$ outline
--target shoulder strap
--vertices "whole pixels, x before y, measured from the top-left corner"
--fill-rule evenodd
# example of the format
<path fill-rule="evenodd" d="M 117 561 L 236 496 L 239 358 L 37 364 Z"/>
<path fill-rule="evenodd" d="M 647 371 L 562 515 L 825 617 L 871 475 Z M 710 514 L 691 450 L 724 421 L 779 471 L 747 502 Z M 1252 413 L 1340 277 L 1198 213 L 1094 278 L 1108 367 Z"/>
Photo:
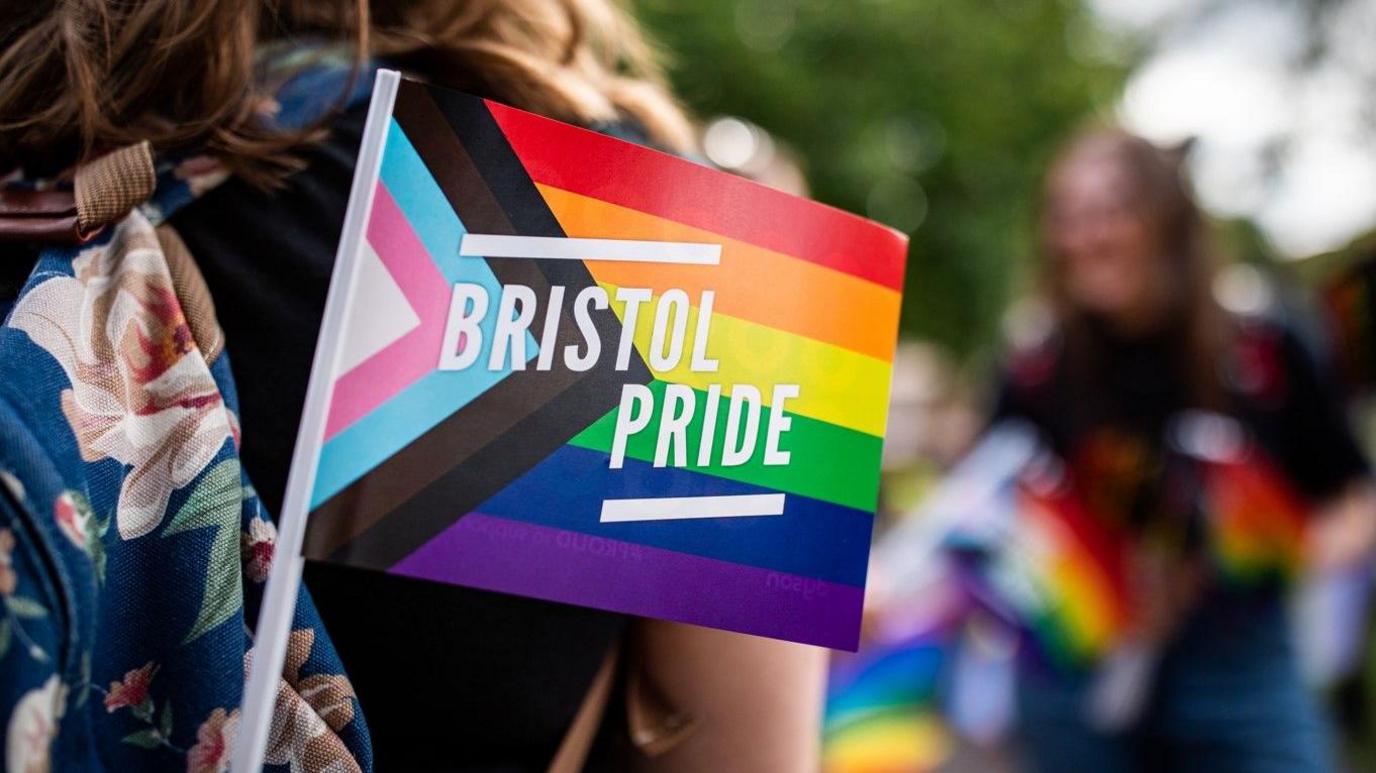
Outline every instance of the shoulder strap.
<path fill-rule="evenodd" d="M 622 685 L 617 699 L 624 702 L 625 720 L 631 746 L 646 758 L 653 758 L 668 752 L 697 731 L 699 724 L 696 718 L 677 707 L 649 678 L 638 657 L 622 658 L 622 644 L 618 641 L 609 649 L 548 769 L 548 773 L 578 773 L 583 770 L 617 683 Z M 619 669 L 624 677 L 620 680 L 616 679 Z"/>
<path fill-rule="evenodd" d="M 136 206 L 153 196 L 156 184 L 156 176 L 149 142 L 144 141 L 117 150 L 77 169 L 74 182 L 77 234 L 83 241 L 88 240 L 108 225 L 121 219 Z"/>
<path fill-rule="evenodd" d="M 620 651 L 620 643 L 616 642 L 610 647 L 554 757 L 548 768 L 548 773 L 579 773 L 584 767 L 611 695 Z"/>
<path fill-rule="evenodd" d="M 0 240 L 65 244 L 80 244 L 95 238 L 109 225 L 121 219 L 135 207 L 152 196 L 157 183 L 149 144 L 145 141 L 112 152 L 78 168 L 72 188 L 34 189 L 0 189 Z"/>

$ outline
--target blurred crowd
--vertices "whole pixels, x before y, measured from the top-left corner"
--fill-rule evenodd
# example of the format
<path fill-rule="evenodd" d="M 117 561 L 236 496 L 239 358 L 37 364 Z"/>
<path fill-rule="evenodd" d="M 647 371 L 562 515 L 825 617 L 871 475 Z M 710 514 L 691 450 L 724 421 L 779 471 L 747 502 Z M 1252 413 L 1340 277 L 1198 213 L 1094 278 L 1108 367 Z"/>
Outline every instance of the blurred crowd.
<path fill-rule="evenodd" d="M 1264 769 L 1282 759 L 1287 770 L 1330 770 L 1340 759 L 1360 770 L 1368 737 L 1368 595 L 1375 510 L 1359 407 L 1369 390 L 1371 263 L 1358 254 L 1312 289 L 1252 264 L 1220 262 L 1188 193 L 1178 154 L 1116 130 L 1094 130 L 1071 141 L 1047 175 L 1042 225 L 1043 280 L 1005 316 L 1006 348 L 989 387 L 924 345 L 906 344 L 897 361 L 885 493 L 869 593 L 867 642 L 856 656 L 839 656 L 833 667 L 825 736 L 830 771 L 1041 769 L 1045 770 Z"/>

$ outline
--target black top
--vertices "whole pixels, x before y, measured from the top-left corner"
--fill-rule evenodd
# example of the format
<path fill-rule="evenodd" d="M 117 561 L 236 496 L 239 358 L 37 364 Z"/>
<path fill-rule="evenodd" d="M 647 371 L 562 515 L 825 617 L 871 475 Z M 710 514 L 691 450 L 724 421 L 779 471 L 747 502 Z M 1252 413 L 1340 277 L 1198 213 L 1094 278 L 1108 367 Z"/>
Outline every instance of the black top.
<path fill-rule="evenodd" d="M 1192 363 L 1182 357 L 1179 331 L 1128 340 L 1091 329 L 1077 359 L 1069 355 L 1063 339 L 1055 337 L 1013 356 L 1001 392 L 997 416 L 1031 420 L 1061 459 L 1097 516 L 1149 528 L 1167 503 L 1193 499 L 1162 490 L 1181 480 L 1173 473 L 1170 433 L 1184 411 L 1202 409 L 1231 416 L 1297 492 L 1313 503 L 1338 493 L 1345 484 L 1369 472 L 1368 463 L 1351 430 L 1339 390 L 1308 346 L 1277 320 L 1255 317 L 1235 320 L 1236 333 L 1218 363 Z M 1206 399 L 1191 382 L 1201 369 L 1217 369 L 1217 395 Z M 1077 361 L 1096 363 L 1077 370 Z"/>
<path fill-rule="evenodd" d="M 354 568 L 308 563 L 304 578 L 357 692 L 371 731 L 378 770 L 538 771 L 546 768 L 607 650 L 627 624 L 621 615 L 396 577 Z M 285 188 L 267 195 L 233 179 L 175 215 L 171 221 L 193 253 L 215 299 L 240 397 L 244 464 L 266 507 L 280 508 L 365 116 L 366 105 L 348 112 L 336 122 L 330 138 L 310 155 L 308 167 L 288 180 Z"/>
<path fill-rule="evenodd" d="M 0 244 L 0 319 L 4 318 L 13 306 L 31 273 L 38 256 L 38 251 L 34 245 L 24 244 Z"/>

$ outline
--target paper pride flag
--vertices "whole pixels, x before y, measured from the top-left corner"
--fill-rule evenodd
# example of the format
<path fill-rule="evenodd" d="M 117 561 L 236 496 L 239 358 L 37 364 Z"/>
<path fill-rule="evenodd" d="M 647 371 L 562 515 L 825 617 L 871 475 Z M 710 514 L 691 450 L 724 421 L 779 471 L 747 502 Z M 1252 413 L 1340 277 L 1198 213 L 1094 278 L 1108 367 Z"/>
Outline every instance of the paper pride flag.
<path fill-rule="evenodd" d="M 290 487 L 307 519 L 304 556 L 408 576 L 841 648 L 856 646 L 897 328 L 906 239 L 888 228 L 672 156 L 495 103 L 381 74 L 366 132 L 339 260 L 316 370 Z"/>

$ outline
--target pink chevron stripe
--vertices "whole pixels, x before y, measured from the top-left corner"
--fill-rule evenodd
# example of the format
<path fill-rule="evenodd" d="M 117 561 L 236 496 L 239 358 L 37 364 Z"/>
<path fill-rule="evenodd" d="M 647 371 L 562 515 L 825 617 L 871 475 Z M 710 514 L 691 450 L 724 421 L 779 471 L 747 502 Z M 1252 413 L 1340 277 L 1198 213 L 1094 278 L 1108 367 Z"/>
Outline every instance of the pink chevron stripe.
<path fill-rule="evenodd" d="M 434 369 L 441 346 L 450 296 L 449 285 L 384 184 L 379 180 L 366 237 L 420 319 L 419 325 L 337 379 L 331 401 L 325 436 L 326 441 Z"/>

